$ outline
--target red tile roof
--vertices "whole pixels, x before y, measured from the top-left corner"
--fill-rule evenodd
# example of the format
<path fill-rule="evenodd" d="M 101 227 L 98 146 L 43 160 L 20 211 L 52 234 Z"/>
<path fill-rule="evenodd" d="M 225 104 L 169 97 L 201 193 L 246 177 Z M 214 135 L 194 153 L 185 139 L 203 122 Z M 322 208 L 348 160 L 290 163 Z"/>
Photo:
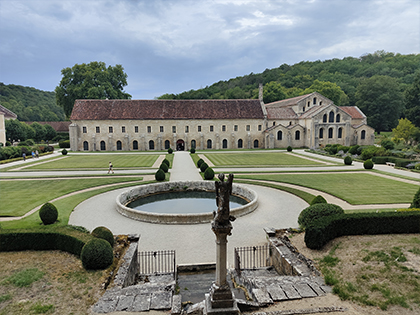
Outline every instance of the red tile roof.
<path fill-rule="evenodd" d="M 354 119 L 362 119 L 366 118 L 366 117 L 357 106 L 340 106 L 339 108 L 346 112 L 347 113 Z"/>
<path fill-rule="evenodd" d="M 260 102 L 259 100 L 76 100 L 70 119 L 73 120 L 113 120 L 136 119 L 138 120 L 153 119 L 263 119 L 264 117 Z"/>

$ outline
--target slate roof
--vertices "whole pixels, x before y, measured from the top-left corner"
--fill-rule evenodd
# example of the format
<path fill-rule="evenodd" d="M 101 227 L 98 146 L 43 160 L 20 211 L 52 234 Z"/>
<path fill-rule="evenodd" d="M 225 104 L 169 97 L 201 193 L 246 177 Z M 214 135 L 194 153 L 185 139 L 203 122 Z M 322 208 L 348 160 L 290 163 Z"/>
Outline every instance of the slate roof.
<path fill-rule="evenodd" d="M 16 119 L 17 117 L 17 115 L 10 110 L 1 105 L 0 106 L 0 112 L 2 112 L 5 118 L 8 119 L 13 118 L 11 119 Z"/>
<path fill-rule="evenodd" d="M 268 120 L 269 119 L 294 119 L 298 118 L 297 114 L 295 112 L 292 108 L 288 107 L 266 107 Z"/>
<path fill-rule="evenodd" d="M 366 117 L 360 109 L 356 106 L 340 106 L 339 108 L 341 109 L 350 115 L 352 118 L 357 119 L 362 119 L 366 118 Z"/>
<path fill-rule="evenodd" d="M 76 100 L 73 109 L 70 120 L 123 120 L 127 119 L 142 120 L 181 119 L 263 119 L 264 117 L 260 102 L 259 100 L 241 100 L 236 100 Z"/>

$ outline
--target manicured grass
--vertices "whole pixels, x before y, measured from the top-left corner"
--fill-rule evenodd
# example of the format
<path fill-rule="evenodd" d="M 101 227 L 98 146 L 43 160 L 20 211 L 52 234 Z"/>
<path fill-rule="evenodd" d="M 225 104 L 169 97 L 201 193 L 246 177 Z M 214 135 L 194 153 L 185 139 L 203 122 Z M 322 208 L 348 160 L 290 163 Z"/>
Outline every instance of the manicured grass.
<path fill-rule="evenodd" d="M 68 155 L 60 159 L 55 159 L 45 163 L 37 163 L 22 170 L 64 170 L 68 169 L 72 170 L 79 169 L 102 169 L 107 170 L 109 162 L 111 161 L 115 169 L 128 168 L 151 167 L 159 156 L 160 155 L 140 155 L 142 154 L 135 155 L 129 154 L 131 155 L 104 154 L 98 155 Z"/>
<path fill-rule="evenodd" d="M 244 152 L 242 153 L 206 153 L 205 156 L 216 166 L 242 166 L 261 167 L 302 166 L 325 166 L 325 163 L 315 161 L 303 158 L 297 155 L 280 152 L 266 152 L 256 153 Z"/>
<path fill-rule="evenodd" d="M 37 206 L 63 195 L 76 191 L 92 187 L 122 182 L 141 180 L 141 177 L 136 178 L 130 177 L 123 178 L 119 177 L 110 177 L 106 178 L 83 178 L 61 179 L 29 180 L 0 180 L 1 199 L 0 208 L 0 216 L 19 216 L 23 215 Z"/>
<path fill-rule="evenodd" d="M 275 181 L 288 183 L 311 188 L 326 192 L 355 205 L 364 204 L 380 204 L 403 203 L 411 203 L 414 195 L 420 186 L 380 177 L 366 173 L 340 173 L 318 174 L 306 173 L 304 174 L 274 174 L 244 175 L 236 175 L 237 178 L 257 179 Z"/>

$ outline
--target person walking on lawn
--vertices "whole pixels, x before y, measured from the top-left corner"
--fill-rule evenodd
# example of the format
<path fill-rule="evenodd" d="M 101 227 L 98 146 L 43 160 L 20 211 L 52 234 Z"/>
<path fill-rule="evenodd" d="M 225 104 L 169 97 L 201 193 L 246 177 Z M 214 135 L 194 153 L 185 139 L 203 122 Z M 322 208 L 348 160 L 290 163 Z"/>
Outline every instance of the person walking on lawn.
<path fill-rule="evenodd" d="M 109 164 L 108 175 L 111 171 L 112 173 L 113 174 L 114 174 L 113 167 L 112 163 L 110 161 Z"/>

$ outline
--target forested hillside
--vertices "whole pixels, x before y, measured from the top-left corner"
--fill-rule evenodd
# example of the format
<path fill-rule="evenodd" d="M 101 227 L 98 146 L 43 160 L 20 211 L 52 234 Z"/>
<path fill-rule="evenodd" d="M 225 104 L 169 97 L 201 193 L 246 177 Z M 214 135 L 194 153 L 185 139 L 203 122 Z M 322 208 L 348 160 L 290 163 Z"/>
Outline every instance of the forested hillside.
<path fill-rule="evenodd" d="M 415 105 L 405 105 L 406 90 L 412 88 L 416 78 L 420 76 L 420 54 L 404 55 L 380 51 L 357 58 L 352 57 L 312 62 L 305 61 L 292 65 L 284 64 L 277 68 L 267 69 L 263 72 L 258 74 L 253 73 L 225 81 L 220 81 L 203 89 L 187 91 L 179 94 L 164 94 L 158 99 L 209 99 L 258 98 L 258 86 L 261 82 L 264 86 L 264 102 L 267 103 L 317 91 L 333 100 L 336 105 L 358 106 L 364 111 L 368 118 L 368 123 L 378 131 L 389 130 L 398 124 L 398 119 L 405 116 L 406 108 Z M 408 118 L 414 122 L 416 115 Z M 410 111 L 420 114 L 420 107 L 417 111 Z"/>
<path fill-rule="evenodd" d="M 23 121 L 61 121 L 66 119 L 62 108 L 56 105 L 55 93 L 53 92 L 42 91 L 31 87 L 27 87 L 16 85 L 6 85 L 0 82 L 0 104 L 14 112 L 18 116 L 18 120 Z"/>

